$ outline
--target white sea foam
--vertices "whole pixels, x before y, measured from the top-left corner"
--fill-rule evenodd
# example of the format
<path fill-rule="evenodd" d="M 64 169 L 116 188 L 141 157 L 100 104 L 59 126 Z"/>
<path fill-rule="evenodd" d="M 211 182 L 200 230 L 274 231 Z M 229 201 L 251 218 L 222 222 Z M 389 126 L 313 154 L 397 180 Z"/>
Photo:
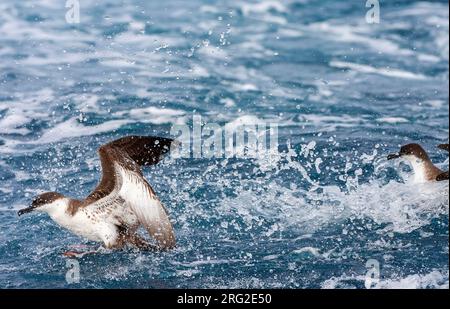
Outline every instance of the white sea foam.
<path fill-rule="evenodd" d="M 219 60 L 225 60 L 229 59 L 229 56 L 226 51 L 222 48 L 209 45 L 203 45 L 203 46 L 199 48 L 197 52 L 202 55 L 208 58 Z"/>
<path fill-rule="evenodd" d="M 431 48 L 425 52 L 414 49 L 409 49 L 398 43 L 398 37 L 381 38 L 374 35 L 378 31 L 374 31 L 373 26 L 363 22 L 363 19 L 351 22 L 344 22 L 338 19 L 325 21 L 312 24 L 306 27 L 312 31 L 320 31 L 324 37 L 331 40 L 346 43 L 353 43 L 362 44 L 382 54 L 399 55 L 406 57 L 415 57 L 421 61 L 436 62 L 443 60 L 448 61 L 448 54 L 449 46 L 448 31 L 449 27 L 448 18 L 448 8 L 445 4 L 424 2 L 414 2 L 408 7 L 397 10 L 391 10 L 385 13 L 384 18 L 391 22 L 382 23 L 377 27 L 387 31 L 404 30 L 412 29 L 414 23 L 419 23 L 424 28 L 428 28 L 434 39 L 435 48 Z"/>
<path fill-rule="evenodd" d="M 200 7 L 200 11 L 204 13 L 215 13 L 219 12 L 219 9 L 217 7 L 209 5 L 203 5 Z"/>
<path fill-rule="evenodd" d="M 443 107 L 442 106 L 446 103 L 442 100 L 428 100 L 423 103 L 429 106 L 430 106 L 435 109 L 439 109 Z"/>
<path fill-rule="evenodd" d="M 287 8 L 284 5 L 284 4 L 278 1 L 266 0 L 262 1 L 254 2 L 247 3 L 243 2 L 244 3 L 240 3 L 240 8 L 242 12 L 245 16 L 247 16 L 252 13 L 256 13 L 260 14 L 265 13 L 270 13 L 270 11 L 273 11 L 282 13 L 287 12 Z"/>
<path fill-rule="evenodd" d="M 102 64 L 106 66 L 122 68 L 132 68 L 135 66 L 135 62 L 133 61 L 129 61 L 125 59 L 118 58 L 116 59 L 103 59 L 99 62 Z"/>
<path fill-rule="evenodd" d="M 235 101 L 233 99 L 229 98 L 224 98 L 219 101 L 227 107 L 232 107 L 236 105 Z"/>
<path fill-rule="evenodd" d="M 278 31 L 278 35 L 279 33 L 280 37 L 289 38 L 296 38 L 304 36 L 304 32 L 294 28 L 283 27 L 285 28 L 280 28 Z"/>
<path fill-rule="evenodd" d="M 304 248 L 297 249 L 293 251 L 293 253 L 298 254 L 306 254 L 304 253 L 310 254 L 314 256 L 319 257 L 321 256 L 319 249 L 314 247 L 302 247 Z"/>
<path fill-rule="evenodd" d="M 421 61 L 436 63 L 440 61 L 441 59 L 438 57 L 433 55 L 425 54 L 421 54 L 423 53 L 419 54 L 418 55 L 418 60 Z"/>
<path fill-rule="evenodd" d="M 240 262 L 243 260 L 229 259 L 224 260 L 212 259 L 207 259 L 203 260 L 199 260 L 186 263 L 184 262 L 175 262 L 172 264 L 179 265 L 186 267 L 191 267 L 195 268 L 199 266 L 208 265 L 230 264 Z"/>
<path fill-rule="evenodd" d="M 399 78 L 410 79 L 423 80 L 428 78 L 425 75 L 401 70 L 397 69 L 387 68 L 377 68 L 367 65 L 360 64 L 347 62 L 337 61 L 331 61 L 330 66 L 338 68 L 343 68 L 352 70 L 357 72 L 364 73 L 384 75 L 385 76 Z"/>
<path fill-rule="evenodd" d="M 388 13 L 388 16 L 397 19 L 414 19 L 422 23 L 424 28 L 429 26 L 430 34 L 435 40 L 431 43 L 433 47 L 429 50 L 435 51 L 437 55 L 426 55 L 419 53 L 417 57 L 423 61 L 437 62 L 439 60 L 444 60 L 448 62 L 449 58 L 449 17 L 448 4 L 428 2 L 416 2 L 411 4 L 408 8 Z"/>
<path fill-rule="evenodd" d="M 449 275 L 448 271 L 443 271 L 435 270 L 431 272 L 426 274 L 416 274 L 407 276 L 403 278 L 387 280 L 383 280 L 375 287 L 382 289 L 423 289 L 427 288 L 440 289 L 449 289 Z"/>
<path fill-rule="evenodd" d="M 112 115 L 123 117 L 129 121 L 136 121 L 144 123 L 161 124 L 184 124 L 186 121 L 185 113 L 184 111 L 165 108 L 164 109 L 151 106 L 150 107 L 138 108 L 117 112 Z"/>
<path fill-rule="evenodd" d="M 372 288 L 377 289 L 449 289 L 449 271 L 434 270 L 425 274 L 413 274 L 405 277 L 381 278 L 377 284 L 374 284 Z M 338 277 L 333 277 L 324 281 L 321 285 L 323 289 L 350 288 L 355 287 L 353 282 L 357 280 L 360 284 L 364 284 L 366 277 L 361 275 L 343 275 Z"/>
<path fill-rule="evenodd" d="M 407 123 L 409 122 L 406 118 L 400 117 L 381 117 L 376 119 L 377 122 L 381 122 L 393 124 L 403 123 Z"/>
<path fill-rule="evenodd" d="M 210 75 L 210 74 L 207 68 L 203 67 L 204 66 L 196 65 L 194 64 L 189 71 L 194 77 L 209 77 Z"/>
<path fill-rule="evenodd" d="M 31 132 L 26 128 L 23 127 L 28 124 L 33 120 L 40 119 L 40 120 L 48 118 L 48 114 L 41 108 L 54 99 L 54 93 L 50 88 L 45 88 L 30 94 L 21 94 L 14 100 L 0 102 L 0 110 L 6 110 L 6 114 L 0 119 L 0 133 L 7 134 L 15 134 L 26 135 Z"/>
<path fill-rule="evenodd" d="M 10 112 L 0 119 L 0 133 L 11 134 L 11 133 L 24 135 L 29 134 L 30 130 L 26 128 L 21 128 L 21 125 L 22 126 L 29 123 L 30 119 L 23 114 L 14 114 Z"/>
<path fill-rule="evenodd" d="M 319 31 L 323 33 L 323 35 L 332 40 L 341 42 L 352 43 L 359 43 L 368 46 L 374 50 L 383 53 L 407 56 L 414 55 L 413 51 L 399 47 L 399 45 L 389 40 L 376 38 L 371 35 L 371 31 L 366 24 L 359 24 L 358 26 L 345 24 L 340 24 L 324 22 L 310 24 L 309 28 L 314 31 Z"/>
<path fill-rule="evenodd" d="M 258 87 L 255 85 L 250 83 L 246 83 L 242 84 L 233 83 L 232 86 L 234 90 L 239 91 L 245 92 L 250 91 L 258 91 Z"/>
<path fill-rule="evenodd" d="M 323 115 L 313 114 L 300 114 L 295 123 L 302 126 L 314 127 L 317 132 L 331 132 L 335 130 L 340 127 L 355 127 L 367 123 L 367 119 L 362 116 L 352 116 L 343 114 L 339 116 Z"/>
<path fill-rule="evenodd" d="M 71 118 L 63 122 L 59 123 L 52 128 L 44 132 L 44 133 L 40 138 L 29 143 L 36 144 L 41 144 L 57 142 L 65 139 L 70 138 L 85 136 L 90 136 L 101 133 L 110 132 L 118 129 L 122 126 L 131 122 L 130 120 L 112 120 L 104 122 L 98 125 L 90 126 L 86 126 L 79 122 L 77 118 Z"/>
<path fill-rule="evenodd" d="M 249 126 L 251 125 L 266 124 L 266 122 L 253 115 L 245 115 L 237 118 L 232 121 L 228 122 L 225 126 L 226 131 L 227 130 L 234 131 L 238 128 L 245 125 Z"/>
<path fill-rule="evenodd" d="M 171 109 L 161 109 L 154 107 L 146 107 L 117 112 L 112 115 L 125 118 L 106 121 L 97 125 L 85 125 L 80 122 L 78 118 L 71 118 L 63 122 L 57 124 L 53 127 L 44 132 L 38 140 L 29 142 L 33 144 L 50 143 L 60 141 L 64 139 L 76 137 L 96 135 L 96 134 L 114 131 L 127 124 L 139 122 L 143 123 L 162 124 L 184 124 L 185 122 L 184 112 Z"/>
<path fill-rule="evenodd" d="M 274 56 L 274 52 L 264 47 L 261 43 L 261 38 L 251 37 L 251 39 L 245 42 L 243 42 L 239 44 L 234 45 L 233 48 L 239 50 L 246 51 L 252 55 L 252 58 L 256 58 L 267 59 L 268 57 L 272 57 Z"/>
<path fill-rule="evenodd" d="M 409 233 L 430 223 L 432 219 L 444 215 L 448 215 L 448 203 L 449 189 L 447 183 L 430 183 L 418 184 L 411 182 L 409 173 L 405 175 L 405 184 L 392 181 L 386 184 L 379 180 L 374 180 L 368 183 L 359 184 L 358 177 L 362 172 L 356 172 L 352 176 L 344 175 L 347 179 L 347 190 L 343 190 L 336 186 L 321 185 L 309 179 L 305 166 L 296 161 L 292 161 L 280 170 L 288 169 L 298 174 L 298 178 L 306 180 L 311 185 L 311 189 L 305 189 L 296 187 L 288 188 L 272 183 L 259 185 L 257 190 L 246 190 L 249 185 L 246 181 L 242 181 L 242 187 L 233 189 L 237 196 L 224 198 L 219 211 L 234 213 L 244 221 L 247 227 L 258 226 L 265 217 L 276 221 L 275 230 L 267 230 L 267 237 L 278 231 L 289 229 L 299 230 L 303 233 L 310 233 L 331 224 L 336 224 L 351 217 L 363 219 L 368 218 L 383 227 L 383 232 Z M 279 164 L 274 160 L 272 169 Z M 261 170 L 268 170 L 268 166 L 263 166 Z M 385 162 L 380 164 L 386 168 Z"/>

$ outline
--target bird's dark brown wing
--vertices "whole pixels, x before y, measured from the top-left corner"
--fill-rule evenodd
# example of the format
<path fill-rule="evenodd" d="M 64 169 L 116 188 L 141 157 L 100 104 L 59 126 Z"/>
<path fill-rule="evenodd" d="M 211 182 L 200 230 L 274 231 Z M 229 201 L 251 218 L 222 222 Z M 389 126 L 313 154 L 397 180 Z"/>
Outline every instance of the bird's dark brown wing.
<path fill-rule="evenodd" d="M 440 174 L 436 177 L 436 181 L 442 181 L 449 180 L 449 173 L 448 171 Z"/>
<path fill-rule="evenodd" d="M 442 149 L 443 150 L 449 151 L 449 144 L 441 144 L 437 146 L 439 147 L 438 148 Z"/>
<path fill-rule="evenodd" d="M 145 166 L 157 164 L 170 149 L 171 144 L 175 141 L 173 139 L 156 137 L 134 136 L 127 136 L 101 146 L 98 151 L 101 163 L 102 171 L 102 177 L 100 182 L 92 193 L 82 202 L 83 207 L 109 195 L 115 189 L 119 186 L 116 173 L 115 163 L 119 164 L 124 168 L 141 175 L 140 166 Z"/>
<path fill-rule="evenodd" d="M 134 161 L 141 166 L 145 166 L 157 164 L 167 152 L 169 152 L 171 145 L 175 140 L 168 138 L 155 137 L 139 136 L 128 136 L 109 143 L 101 147 L 113 147 L 119 149 L 125 153 Z"/>

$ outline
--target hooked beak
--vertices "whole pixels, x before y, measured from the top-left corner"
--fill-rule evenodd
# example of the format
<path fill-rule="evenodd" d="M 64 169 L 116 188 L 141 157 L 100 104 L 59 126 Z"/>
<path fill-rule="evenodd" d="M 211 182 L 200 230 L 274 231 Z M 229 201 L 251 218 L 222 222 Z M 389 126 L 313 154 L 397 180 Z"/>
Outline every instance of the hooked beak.
<path fill-rule="evenodd" d="M 22 209 L 18 211 L 18 216 L 20 216 L 27 213 L 32 212 L 36 207 L 33 206 L 29 206 L 29 207 Z"/>
<path fill-rule="evenodd" d="M 391 160 L 393 159 L 400 158 L 401 156 L 401 154 L 400 153 L 396 153 L 394 154 L 390 154 L 387 156 L 387 160 Z"/>

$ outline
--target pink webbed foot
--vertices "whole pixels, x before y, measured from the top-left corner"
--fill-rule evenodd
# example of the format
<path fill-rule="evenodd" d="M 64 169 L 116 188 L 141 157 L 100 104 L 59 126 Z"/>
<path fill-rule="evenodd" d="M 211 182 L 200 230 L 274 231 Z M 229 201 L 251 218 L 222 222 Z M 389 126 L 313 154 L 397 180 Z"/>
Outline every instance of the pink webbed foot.
<path fill-rule="evenodd" d="M 64 258 L 65 257 L 74 258 L 81 258 L 89 254 L 94 254 L 100 252 L 100 249 L 91 250 L 92 247 L 91 247 L 84 245 L 73 245 L 75 246 L 70 246 L 71 249 L 82 249 L 80 250 L 70 250 L 63 253 Z"/>

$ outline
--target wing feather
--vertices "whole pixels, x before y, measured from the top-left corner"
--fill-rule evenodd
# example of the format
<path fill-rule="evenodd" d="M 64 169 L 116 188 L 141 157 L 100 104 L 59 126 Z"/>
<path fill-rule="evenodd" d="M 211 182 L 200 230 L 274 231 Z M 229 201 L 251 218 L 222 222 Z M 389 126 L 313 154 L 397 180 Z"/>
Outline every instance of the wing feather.
<path fill-rule="evenodd" d="M 125 200 L 126 205 L 128 205 L 136 215 L 139 221 L 153 238 L 157 241 L 158 246 L 163 249 L 169 249 L 175 247 L 175 237 L 172 225 L 170 221 L 166 210 L 146 180 L 139 174 L 118 165 L 117 169 L 121 176 L 122 180 L 122 185 L 118 195 Z"/>
<path fill-rule="evenodd" d="M 174 141 L 173 139 L 167 138 L 144 136 L 127 136 L 106 144 L 105 147 L 112 147 L 117 148 L 124 152 L 135 162 L 141 166 L 147 166 L 156 164 L 162 159 L 164 154 L 168 153 L 172 144 Z"/>
<path fill-rule="evenodd" d="M 449 180 L 449 172 L 447 171 L 448 172 L 444 172 L 440 174 L 436 177 L 436 181 L 442 181 Z"/>
<path fill-rule="evenodd" d="M 114 141 L 104 145 L 99 148 L 99 155 L 103 174 L 100 182 L 96 188 L 80 205 L 85 207 L 91 205 L 97 207 L 102 204 L 102 201 L 122 199 L 124 207 L 129 207 L 136 216 L 140 224 L 144 226 L 148 232 L 157 242 L 161 249 L 167 249 L 175 247 L 175 238 L 173 228 L 166 210 L 142 174 L 140 166 L 146 166 L 155 164 L 159 162 L 164 154 L 168 152 L 174 140 L 166 138 L 135 136 L 129 136 Z"/>
<path fill-rule="evenodd" d="M 450 144 L 441 144 L 437 146 L 439 147 L 438 148 L 442 149 L 443 150 L 449 151 L 450 150 L 449 145 Z"/>
<path fill-rule="evenodd" d="M 86 206 L 95 202 L 109 195 L 115 190 L 119 189 L 121 185 L 118 181 L 115 168 L 115 162 L 119 162 L 121 166 L 136 173 L 141 174 L 140 166 L 152 165 L 157 163 L 162 159 L 163 155 L 169 151 L 174 139 L 156 137 L 134 136 L 127 136 L 104 145 L 100 147 L 98 151 L 101 163 L 102 171 L 102 177 L 100 182 L 92 193 L 83 201 L 82 206 Z"/>

